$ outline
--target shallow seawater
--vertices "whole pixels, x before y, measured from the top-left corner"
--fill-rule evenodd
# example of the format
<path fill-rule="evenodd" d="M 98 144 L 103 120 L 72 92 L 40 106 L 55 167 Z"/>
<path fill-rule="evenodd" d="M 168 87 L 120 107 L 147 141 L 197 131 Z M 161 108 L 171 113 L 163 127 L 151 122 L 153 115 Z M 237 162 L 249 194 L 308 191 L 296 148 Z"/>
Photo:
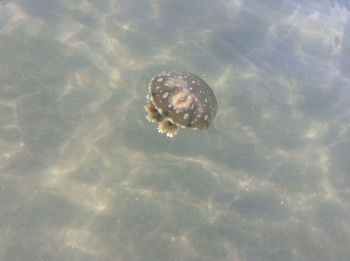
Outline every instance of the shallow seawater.
<path fill-rule="evenodd" d="M 175 260 L 198 261 L 221 260 L 271 261 L 292 260 L 344 261 L 349 259 L 350 225 L 350 108 L 350 5 L 344 0 L 321 1 L 193 0 L 166 1 L 156 0 L 69 1 L 16 0 L 0 2 L 0 260 Z M 172 69 L 188 71 L 201 77 L 210 85 L 218 100 L 218 113 L 207 131 L 184 129 L 172 139 L 158 133 L 155 126 L 147 121 L 144 109 L 149 80 L 157 73 Z"/>

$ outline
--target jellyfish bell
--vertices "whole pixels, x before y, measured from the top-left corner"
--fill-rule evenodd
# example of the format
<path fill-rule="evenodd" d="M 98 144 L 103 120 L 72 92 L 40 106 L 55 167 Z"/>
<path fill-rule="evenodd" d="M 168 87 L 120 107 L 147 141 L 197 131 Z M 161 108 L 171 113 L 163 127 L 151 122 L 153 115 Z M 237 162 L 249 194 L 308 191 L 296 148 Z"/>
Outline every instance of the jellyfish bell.
<path fill-rule="evenodd" d="M 158 123 L 158 131 L 165 134 L 169 137 L 174 137 L 179 132 L 180 128 L 189 128 L 202 130 L 207 129 L 212 121 L 215 117 L 217 110 L 217 102 L 214 93 L 206 82 L 196 75 L 186 72 L 173 70 L 161 72 L 149 81 L 149 93 L 147 96 L 148 103 L 145 107 L 147 114 L 147 119 L 151 122 Z"/>

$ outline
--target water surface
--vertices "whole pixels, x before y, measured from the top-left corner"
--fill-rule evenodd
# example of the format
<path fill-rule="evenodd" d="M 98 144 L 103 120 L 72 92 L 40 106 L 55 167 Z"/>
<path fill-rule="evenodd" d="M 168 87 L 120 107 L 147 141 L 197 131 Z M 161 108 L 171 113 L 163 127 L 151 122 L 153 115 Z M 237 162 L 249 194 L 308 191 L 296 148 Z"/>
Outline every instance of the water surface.
<path fill-rule="evenodd" d="M 70 1 L 14 0 L 0 3 L 0 260 L 181 260 L 185 261 L 234 260 L 258 261 L 329 260 L 345 261 L 349 259 L 350 225 L 350 160 L 350 7 L 347 1 L 335 1 L 179 0 L 175 1 L 159 0 Z M 157 133 L 155 125 L 146 121 L 144 108 L 148 82 L 156 73 L 167 69 L 185 70 L 200 76 L 208 82 L 217 96 L 219 111 L 211 127 L 205 132 L 182 130 L 173 140 Z"/>

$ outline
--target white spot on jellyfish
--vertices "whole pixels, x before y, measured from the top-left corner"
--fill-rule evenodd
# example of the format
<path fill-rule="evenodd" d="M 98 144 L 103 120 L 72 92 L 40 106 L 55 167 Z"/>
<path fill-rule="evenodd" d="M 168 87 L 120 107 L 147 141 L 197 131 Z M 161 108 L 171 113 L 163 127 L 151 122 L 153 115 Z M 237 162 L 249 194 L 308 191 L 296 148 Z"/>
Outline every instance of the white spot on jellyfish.
<path fill-rule="evenodd" d="M 177 109 L 175 112 L 176 114 L 180 113 L 180 110 Z"/>
<path fill-rule="evenodd" d="M 162 95 L 162 99 L 163 97 L 164 99 L 168 97 L 169 93 L 167 92 L 166 92 Z"/>
<path fill-rule="evenodd" d="M 158 111 L 161 115 L 163 112 L 164 111 L 160 108 L 157 108 Z"/>
<path fill-rule="evenodd" d="M 157 79 L 157 82 L 162 82 L 163 80 L 163 78 L 161 77 Z"/>
<path fill-rule="evenodd" d="M 160 87 L 161 86 L 156 86 L 157 91 Z"/>
<path fill-rule="evenodd" d="M 206 97 L 204 101 L 205 101 L 206 104 L 208 101 L 208 99 Z"/>
<path fill-rule="evenodd" d="M 189 117 L 189 113 L 185 113 L 183 117 L 184 120 L 187 120 Z"/>
<path fill-rule="evenodd" d="M 207 121 L 208 120 L 208 116 L 207 113 L 204 117 L 204 120 Z"/>

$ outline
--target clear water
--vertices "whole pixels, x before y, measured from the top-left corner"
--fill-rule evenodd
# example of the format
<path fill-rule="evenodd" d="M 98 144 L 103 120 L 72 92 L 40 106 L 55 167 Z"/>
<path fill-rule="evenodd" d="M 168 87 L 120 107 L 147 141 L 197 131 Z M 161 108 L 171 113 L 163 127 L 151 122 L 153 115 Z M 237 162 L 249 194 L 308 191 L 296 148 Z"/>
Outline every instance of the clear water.
<path fill-rule="evenodd" d="M 0 260 L 171 260 L 282 261 L 286 260 L 349 261 L 350 251 L 350 1 L 193 0 L 116 0 L 112 1 L 16 0 L 0 2 Z M 176 138 L 170 139 L 158 133 L 155 125 L 146 121 L 144 108 L 148 82 L 157 72 L 172 68 L 189 71 L 202 77 L 209 83 L 217 96 L 219 111 L 211 127 L 205 132 L 182 130 Z"/>

